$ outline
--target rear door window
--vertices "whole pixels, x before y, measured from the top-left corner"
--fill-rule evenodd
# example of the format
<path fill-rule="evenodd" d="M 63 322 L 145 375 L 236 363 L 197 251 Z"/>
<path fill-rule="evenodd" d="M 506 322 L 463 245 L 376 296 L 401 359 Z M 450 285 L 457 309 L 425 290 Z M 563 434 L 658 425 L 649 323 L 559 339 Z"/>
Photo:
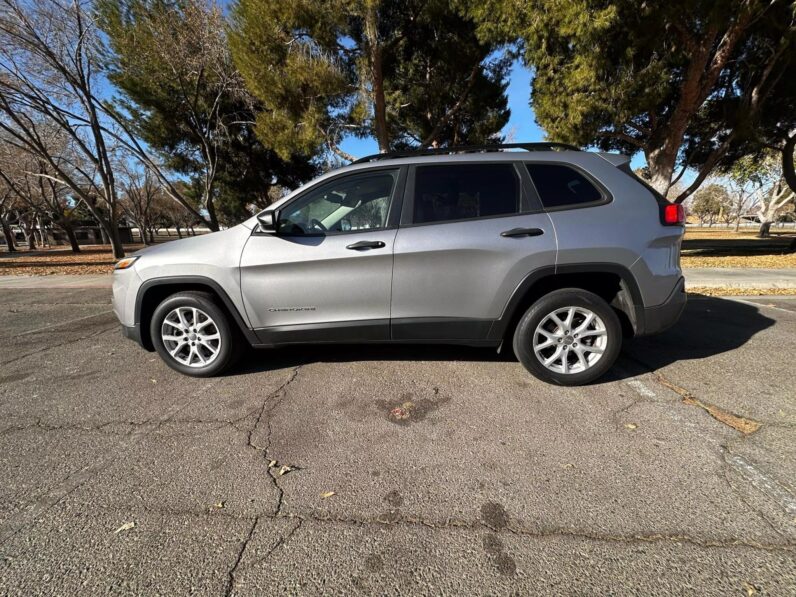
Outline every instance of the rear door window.
<path fill-rule="evenodd" d="M 413 210 L 413 223 L 418 224 L 474 219 L 515 214 L 519 212 L 520 187 L 518 177 L 513 164 L 468 164 L 460 165 L 420 166 L 416 168 Z"/>
<path fill-rule="evenodd" d="M 597 187 L 578 171 L 568 166 L 555 164 L 540 164 L 528 163 L 527 168 L 544 208 L 576 207 L 585 204 L 593 203 L 603 200 L 603 195 Z"/>

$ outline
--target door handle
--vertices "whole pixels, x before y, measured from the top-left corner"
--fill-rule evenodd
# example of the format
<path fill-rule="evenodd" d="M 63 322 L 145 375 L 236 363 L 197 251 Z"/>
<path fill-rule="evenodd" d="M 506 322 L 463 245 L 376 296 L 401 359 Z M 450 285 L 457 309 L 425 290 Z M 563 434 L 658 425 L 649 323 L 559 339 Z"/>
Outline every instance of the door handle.
<path fill-rule="evenodd" d="M 352 250 L 357 250 L 374 248 L 382 248 L 386 246 L 384 242 L 380 241 L 369 241 L 363 240 L 346 246 L 347 249 Z"/>
<path fill-rule="evenodd" d="M 510 237 L 533 236 L 539 236 L 545 233 L 541 228 L 514 228 L 500 233 L 501 237 Z"/>

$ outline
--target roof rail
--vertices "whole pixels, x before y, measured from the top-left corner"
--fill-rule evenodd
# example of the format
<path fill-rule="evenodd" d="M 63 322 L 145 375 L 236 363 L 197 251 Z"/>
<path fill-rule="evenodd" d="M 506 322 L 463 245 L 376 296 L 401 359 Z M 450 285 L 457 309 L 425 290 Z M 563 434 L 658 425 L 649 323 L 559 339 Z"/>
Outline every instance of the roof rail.
<path fill-rule="evenodd" d="M 409 149 L 369 155 L 356 160 L 351 164 L 357 164 L 380 160 L 406 157 L 438 155 L 461 153 L 475 153 L 496 152 L 511 149 L 523 149 L 527 151 L 546 151 L 557 150 L 580 151 L 578 147 L 569 144 L 554 142 L 535 142 L 531 143 L 515 143 L 484 145 L 464 146 L 456 146 L 441 148 Z"/>

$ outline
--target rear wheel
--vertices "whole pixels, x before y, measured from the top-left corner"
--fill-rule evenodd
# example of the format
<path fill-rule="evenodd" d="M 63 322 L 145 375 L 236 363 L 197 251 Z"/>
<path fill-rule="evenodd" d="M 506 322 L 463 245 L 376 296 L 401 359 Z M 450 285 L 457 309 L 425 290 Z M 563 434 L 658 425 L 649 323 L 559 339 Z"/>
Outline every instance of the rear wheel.
<path fill-rule="evenodd" d="M 186 375 L 197 377 L 206 377 L 219 374 L 232 365 L 240 353 L 240 342 L 225 313 L 215 302 L 212 294 L 201 292 L 183 292 L 169 297 L 158 306 L 153 315 L 150 328 L 151 337 L 156 350 L 163 360 L 172 368 Z"/>
<path fill-rule="evenodd" d="M 569 386 L 590 383 L 607 372 L 614 363 L 621 349 L 622 331 L 620 322 L 615 312 L 601 297 L 581 289 L 570 288 L 553 291 L 533 304 L 523 316 L 515 331 L 513 345 L 516 356 L 531 374 L 546 382 Z"/>

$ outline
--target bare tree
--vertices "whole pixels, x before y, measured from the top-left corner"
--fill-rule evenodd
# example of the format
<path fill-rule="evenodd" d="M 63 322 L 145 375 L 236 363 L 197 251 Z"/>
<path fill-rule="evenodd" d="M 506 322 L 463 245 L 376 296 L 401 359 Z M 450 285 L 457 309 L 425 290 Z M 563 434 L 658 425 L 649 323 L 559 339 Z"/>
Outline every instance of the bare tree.
<path fill-rule="evenodd" d="M 202 221 L 202 215 L 169 179 L 162 165 L 134 134 L 128 121 L 99 96 L 103 83 L 101 39 L 87 0 L 0 0 L 0 130 L 6 134 L 9 143 L 44 160 L 53 172 L 46 176 L 69 188 L 74 195 L 85 204 L 113 246 L 114 255 L 118 258 L 125 254 L 117 228 L 121 211 L 114 167 L 115 153 L 125 152 L 140 160 L 162 183 L 166 192 Z M 63 137 L 67 140 L 68 151 L 63 151 Z"/>
<path fill-rule="evenodd" d="M 757 209 L 757 214 L 760 224 L 759 232 L 758 236 L 762 238 L 769 237 L 771 226 L 793 201 L 796 195 L 785 183 L 784 178 L 780 178 L 774 186 L 765 193 L 761 193 L 756 203 Z"/>
<path fill-rule="evenodd" d="M 0 144 L 0 177 L 8 189 L 17 196 L 17 205 L 25 205 L 33 221 L 40 221 L 43 215 L 66 234 L 73 252 L 81 251 L 74 230 L 75 223 L 73 216 L 74 210 L 68 188 L 57 181 L 55 173 L 46 161 L 39 157 L 28 153 L 11 144 Z M 43 226 L 39 225 L 38 228 L 41 235 L 46 233 Z"/>
<path fill-rule="evenodd" d="M 155 241 L 152 237 L 152 230 L 158 215 L 156 210 L 158 201 L 164 194 L 163 190 L 158 181 L 149 169 L 145 169 L 143 172 L 134 170 L 126 164 L 123 168 L 125 176 L 122 186 L 123 193 L 121 205 L 124 212 L 138 227 L 143 244 L 148 245 Z"/>
<path fill-rule="evenodd" d="M 13 204 L 16 195 L 11 187 L 6 184 L 4 180 L 0 179 L 0 223 L 5 240 L 8 252 L 15 252 L 17 251 L 14 233 L 11 226 L 11 216 Z"/>
<path fill-rule="evenodd" d="M 64 185 L 83 200 L 110 240 L 116 258 L 124 257 L 124 251 L 118 231 L 119 210 L 116 183 L 112 165 L 112 143 L 102 119 L 102 108 L 95 94 L 100 68 L 97 35 L 82 1 L 36 0 L 0 0 L 0 127 L 13 145 L 42 159 L 54 172 L 47 176 Z M 71 149 L 81 161 L 71 160 L 54 152 L 52 134 L 56 131 L 69 139 Z M 97 209 L 98 199 L 106 210 Z"/>
<path fill-rule="evenodd" d="M 728 191 L 730 198 L 730 208 L 728 212 L 732 216 L 729 223 L 734 222 L 734 228 L 736 232 L 739 230 L 741 222 L 744 216 L 748 215 L 749 208 L 754 197 L 754 191 L 749 182 L 736 179 L 731 176 L 728 187 Z"/>

